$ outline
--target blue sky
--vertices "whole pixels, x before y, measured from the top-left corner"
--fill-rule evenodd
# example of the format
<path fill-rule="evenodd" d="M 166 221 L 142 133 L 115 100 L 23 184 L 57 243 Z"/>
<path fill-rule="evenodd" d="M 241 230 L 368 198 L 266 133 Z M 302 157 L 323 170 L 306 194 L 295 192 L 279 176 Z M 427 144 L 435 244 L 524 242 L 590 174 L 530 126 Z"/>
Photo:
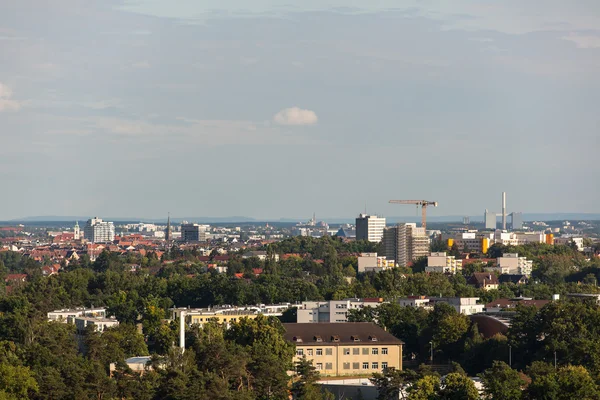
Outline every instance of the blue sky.
<path fill-rule="evenodd" d="M 441 204 L 432 215 L 471 215 L 498 209 L 500 192 L 508 191 L 509 210 L 528 212 L 599 212 L 598 162 L 600 114 L 600 5 L 595 1 L 456 1 L 450 2 L 416 1 L 303 1 L 301 6 L 274 0 L 247 1 L 69 0 L 50 2 L 26 0 L 0 3 L 0 183 L 5 194 L 0 205 L 0 220 L 30 215 L 94 215 L 158 217 L 169 211 L 175 216 L 218 216 L 241 215 L 263 218 L 321 216 L 350 217 L 364 209 L 386 215 L 413 215 L 413 209 L 386 204 L 392 198 L 436 200 Z"/>

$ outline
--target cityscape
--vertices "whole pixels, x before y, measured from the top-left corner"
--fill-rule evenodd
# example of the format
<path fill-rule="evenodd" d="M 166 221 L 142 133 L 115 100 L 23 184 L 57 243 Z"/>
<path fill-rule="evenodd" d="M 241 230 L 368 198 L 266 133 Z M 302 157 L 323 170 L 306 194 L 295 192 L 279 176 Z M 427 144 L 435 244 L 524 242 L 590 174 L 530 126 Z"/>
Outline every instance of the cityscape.
<path fill-rule="evenodd" d="M 600 6 L 592 2 L 510 1 L 454 2 L 315 0 L 291 3 L 278 0 L 252 1 L 70 0 L 51 2 L 26 0 L 0 2 L 0 308 L 0 400 L 600 400 L 600 166 L 597 162 L 600 91 Z"/>

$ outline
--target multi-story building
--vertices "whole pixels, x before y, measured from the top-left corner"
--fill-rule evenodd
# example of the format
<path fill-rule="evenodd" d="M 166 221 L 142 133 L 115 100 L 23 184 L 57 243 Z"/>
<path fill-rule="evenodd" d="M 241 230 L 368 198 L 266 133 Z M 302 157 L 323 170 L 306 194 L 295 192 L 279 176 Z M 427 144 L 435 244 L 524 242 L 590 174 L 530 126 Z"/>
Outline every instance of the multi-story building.
<path fill-rule="evenodd" d="M 55 310 L 47 313 L 47 317 L 49 321 L 53 321 L 67 323 L 74 323 L 74 319 L 77 317 L 85 317 L 102 318 L 106 317 L 106 310 L 104 307 L 90 308 L 80 308 Z"/>
<path fill-rule="evenodd" d="M 267 305 L 262 304 L 253 306 L 244 306 L 240 307 L 224 306 L 212 308 L 198 308 L 194 309 L 186 308 L 170 308 L 172 320 L 177 320 L 184 314 L 185 322 L 190 326 L 196 324 L 203 326 L 206 322 L 213 321 L 228 326 L 232 323 L 238 322 L 243 318 L 255 319 L 258 315 L 273 316 L 281 316 L 284 311 L 292 306 L 288 303 L 283 303 L 279 304 Z"/>
<path fill-rule="evenodd" d="M 532 272 L 532 267 L 533 261 L 529 260 L 525 257 L 519 257 L 517 253 L 506 253 L 501 257 L 497 258 L 497 263 L 496 267 L 488 268 L 492 271 L 502 274 L 519 275 L 523 275 L 530 276 Z"/>
<path fill-rule="evenodd" d="M 454 256 L 450 256 L 445 253 L 447 252 L 432 252 L 428 257 L 427 267 L 425 268 L 425 272 L 429 272 L 446 273 L 454 274 L 462 268 L 462 260 L 457 260 Z"/>
<path fill-rule="evenodd" d="M 181 224 L 181 240 L 185 242 L 205 242 L 207 239 L 207 231 L 208 225 L 202 225 L 189 223 L 187 224 Z"/>
<path fill-rule="evenodd" d="M 490 229 L 495 230 L 497 226 L 497 218 L 496 213 L 490 212 L 486 209 L 485 212 L 484 217 L 484 221 L 485 229 Z"/>
<path fill-rule="evenodd" d="M 356 240 L 367 240 L 371 242 L 380 242 L 382 239 L 384 229 L 386 226 L 386 218 L 377 216 L 361 214 L 356 219 Z"/>
<path fill-rule="evenodd" d="M 510 214 L 511 221 L 510 225 L 512 230 L 519 230 L 523 229 L 523 217 L 521 212 L 514 212 Z"/>
<path fill-rule="evenodd" d="M 88 326 L 93 326 L 96 331 L 102 332 L 109 328 L 119 325 L 119 321 L 114 318 L 104 318 L 88 317 L 82 316 L 80 317 L 75 317 L 74 322 L 78 334 L 83 334 Z"/>
<path fill-rule="evenodd" d="M 379 272 L 385 269 L 391 268 L 395 266 L 394 260 L 389 260 L 384 256 L 378 256 L 377 253 L 362 253 L 358 258 L 358 272 Z"/>
<path fill-rule="evenodd" d="M 285 323 L 284 327 L 286 331 L 284 335 L 287 340 L 295 344 L 296 348 L 295 362 L 305 357 L 312 362 L 321 375 L 328 376 L 361 375 L 381 372 L 388 368 L 402 369 L 402 348 L 403 342 L 373 323 L 322 323 L 318 324 L 302 323 Z"/>
<path fill-rule="evenodd" d="M 383 302 L 383 298 L 365 299 L 352 298 L 350 299 L 325 301 L 307 301 L 303 302 L 298 306 L 297 313 L 297 323 L 339 323 L 348 322 L 348 310 L 355 309 L 361 309 L 365 307 L 377 307 Z"/>
<path fill-rule="evenodd" d="M 393 227 L 385 228 L 383 238 L 383 254 L 388 259 L 394 259 L 399 266 L 406 266 L 412 261 L 420 257 L 429 255 L 430 243 L 429 237 L 427 236 L 424 228 L 420 227 L 416 227 L 416 223 L 404 223 Z"/>
<path fill-rule="evenodd" d="M 92 243 L 105 243 L 114 241 L 115 235 L 115 228 L 113 222 L 108 222 L 96 217 L 88 220 L 84 229 L 84 235 L 87 240 Z"/>
<path fill-rule="evenodd" d="M 415 296 L 410 296 L 406 298 L 400 298 L 396 300 L 401 307 L 421 307 L 430 310 L 438 303 L 445 303 L 455 308 L 458 313 L 466 315 L 469 315 L 482 312 L 485 305 L 476 303 L 481 299 L 476 297 L 437 297 Z"/>
<path fill-rule="evenodd" d="M 583 238 L 581 237 L 565 236 L 561 236 L 563 237 L 555 237 L 554 240 L 554 244 L 557 245 L 569 245 L 573 242 L 579 251 L 583 251 L 584 247 Z"/>

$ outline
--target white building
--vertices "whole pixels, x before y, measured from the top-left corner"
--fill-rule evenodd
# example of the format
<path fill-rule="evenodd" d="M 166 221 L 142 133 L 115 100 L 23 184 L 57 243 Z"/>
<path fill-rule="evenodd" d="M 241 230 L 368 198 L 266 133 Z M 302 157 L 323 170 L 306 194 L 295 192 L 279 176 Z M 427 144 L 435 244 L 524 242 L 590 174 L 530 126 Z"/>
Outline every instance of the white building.
<path fill-rule="evenodd" d="M 429 298 L 425 296 L 410 296 L 406 298 L 401 298 L 397 299 L 398 304 L 403 307 L 417 307 L 430 308 Z"/>
<path fill-rule="evenodd" d="M 430 249 L 430 242 L 429 238 L 426 234 L 425 229 L 421 227 L 417 227 L 415 223 L 404 223 L 393 227 L 385 228 L 383 236 L 383 254 L 389 260 L 395 260 L 398 266 L 406 266 L 411 262 L 420 257 L 429 255 Z"/>
<path fill-rule="evenodd" d="M 425 272 L 429 272 L 446 273 L 455 274 L 462 269 L 462 260 L 457 260 L 454 256 L 450 256 L 445 253 L 447 252 L 432 252 L 428 257 L 428 261 L 426 269 L 425 267 Z"/>
<path fill-rule="evenodd" d="M 383 217 L 374 216 L 372 215 L 360 214 L 358 218 L 356 218 L 356 240 L 367 240 L 371 242 L 379 242 L 382 240 L 384 228 L 386 227 L 386 219 Z"/>
<path fill-rule="evenodd" d="M 79 317 L 75 317 L 74 320 L 77 332 L 80 334 L 84 333 L 88 326 L 93 326 L 96 331 L 102 332 L 109 328 L 119 325 L 119 321 L 114 318 L 106 318 L 86 317 L 83 316 Z"/>
<path fill-rule="evenodd" d="M 395 266 L 394 260 L 389 260 L 384 256 L 378 256 L 377 253 L 362 253 L 358 258 L 358 272 L 379 272 L 385 269 L 391 268 Z"/>
<path fill-rule="evenodd" d="M 485 305 L 476 303 L 481 299 L 476 297 L 437 297 L 415 296 L 408 296 L 410 297 L 397 299 L 398 304 L 404 307 L 421 307 L 430 310 L 438 303 L 445 303 L 455 308 L 456 311 L 461 314 L 468 315 L 483 312 Z"/>
<path fill-rule="evenodd" d="M 55 310 L 47 313 L 47 317 L 49 321 L 54 321 L 66 323 L 74 323 L 74 318 L 83 316 L 87 317 L 102 318 L 106 317 L 106 309 L 103 307 L 98 307 L 96 308 L 85 308 L 65 309 Z"/>
<path fill-rule="evenodd" d="M 500 274 L 523 275 L 530 276 L 532 272 L 532 260 L 529 260 L 525 257 L 519 257 L 517 253 L 506 253 L 501 257 L 497 258 L 497 266 L 490 269 Z"/>
<path fill-rule="evenodd" d="M 87 240 L 92 243 L 103 243 L 110 242 L 114 241 L 115 235 L 115 228 L 113 222 L 107 222 L 95 217 L 88 220 L 84 229 L 84 235 Z"/>
<path fill-rule="evenodd" d="M 576 237 L 564 236 L 562 237 L 555 237 L 554 240 L 554 244 L 557 245 L 569 245 L 574 242 L 576 246 L 579 251 L 583 251 L 584 247 L 583 238 L 581 237 Z"/>
<path fill-rule="evenodd" d="M 348 310 L 353 309 L 361 309 L 365 307 L 377 307 L 383 303 L 383 299 L 379 298 L 369 299 L 363 299 L 354 298 L 350 299 L 325 301 L 305 301 L 298 307 L 297 314 L 297 323 L 329 323 L 348 322 Z"/>

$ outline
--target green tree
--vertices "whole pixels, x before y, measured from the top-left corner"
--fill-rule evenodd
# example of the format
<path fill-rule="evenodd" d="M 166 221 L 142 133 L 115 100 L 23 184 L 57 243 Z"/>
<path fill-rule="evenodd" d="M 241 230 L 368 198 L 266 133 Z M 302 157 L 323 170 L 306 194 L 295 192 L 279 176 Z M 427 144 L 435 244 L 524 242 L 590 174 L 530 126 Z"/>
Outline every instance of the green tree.
<path fill-rule="evenodd" d="M 437 400 L 440 389 L 441 382 L 439 377 L 432 375 L 427 375 L 420 379 L 413 385 L 408 389 L 409 397 L 408 395 L 408 400 Z"/>
<path fill-rule="evenodd" d="M 394 368 L 389 368 L 380 373 L 374 373 L 372 378 L 369 380 L 377 387 L 378 393 L 377 400 L 397 400 L 398 398 L 405 399 L 407 398 L 407 387 L 418 380 L 419 376 L 415 371 L 409 370 L 397 370 Z"/>
<path fill-rule="evenodd" d="M 30 369 L 27 367 L 16 365 L 11 365 L 3 361 L 0 365 L 0 394 L 11 399 L 29 399 L 32 394 L 38 391 L 38 385 Z"/>
<path fill-rule="evenodd" d="M 442 382 L 441 389 L 439 393 L 439 400 L 479 400 L 479 393 L 472 380 L 468 377 L 459 373 L 451 373 L 446 376 Z"/>
<path fill-rule="evenodd" d="M 518 400 L 522 398 L 522 392 L 526 383 L 520 374 L 505 363 L 501 361 L 495 361 L 491 369 L 488 369 L 482 374 L 480 376 L 482 380 L 484 388 L 484 392 L 487 398 L 495 400 Z"/>

